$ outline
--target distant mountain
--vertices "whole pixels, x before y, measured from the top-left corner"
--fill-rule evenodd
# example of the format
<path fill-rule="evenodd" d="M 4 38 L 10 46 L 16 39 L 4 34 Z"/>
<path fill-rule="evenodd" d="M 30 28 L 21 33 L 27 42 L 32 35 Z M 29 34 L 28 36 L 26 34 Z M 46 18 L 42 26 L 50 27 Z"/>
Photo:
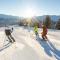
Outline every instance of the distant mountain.
<path fill-rule="evenodd" d="M 23 21 L 25 18 L 21 17 L 15 16 L 10 15 L 0 14 L 0 26 L 10 25 L 17 24 L 20 22 L 21 19 Z M 44 16 L 35 16 L 32 18 L 34 22 L 35 21 L 43 21 L 46 17 L 46 15 L 42 15 Z M 49 15 L 51 18 L 51 20 L 57 22 L 55 21 L 59 21 L 58 20 L 60 17 L 60 16 L 54 15 Z M 26 19 L 27 19 L 28 18 L 26 18 Z"/>
<path fill-rule="evenodd" d="M 60 16 L 54 15 L 49 15 L 52 21 L 58 21 L 58 20 L 60 17 Z M 34 17 L 38 19 L 36 20 L 40 20 L 43 21 L 46 17 L 48 15 L 45 15 L 41 16 Z"/>
<path fill-rule="evenodd" d="M 54 15 L 52 15 L 50 16 L 53 21 L 58 21 L 59 18 L 60 20 L 60 16 Z"/>
<path fill-rule="evenodd" d="M 19 22 L 20 18 L 18 16 L 14 16 L 8 15 L 0 14 L 0 26 L 9 25 L 13 24 L 17 24 Z"/>

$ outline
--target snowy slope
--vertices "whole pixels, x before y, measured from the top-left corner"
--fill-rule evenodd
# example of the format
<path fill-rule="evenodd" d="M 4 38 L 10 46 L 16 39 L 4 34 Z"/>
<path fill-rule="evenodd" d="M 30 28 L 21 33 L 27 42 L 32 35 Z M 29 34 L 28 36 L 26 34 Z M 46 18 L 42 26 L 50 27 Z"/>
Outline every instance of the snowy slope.
<path fill-rule="evenodd" d="M 37 37 L 35 35 L 33 31 L 34 30 L 30 30 L 30 31 L 26 28 L 27 29 L 20 27 L 14 27 L 14 33 L 13 31 L 12 35 L 16 41 L 17 42 L 11 45 L 11 46 L 0 52 L 0 60 L 46 60 L 44 59 L 49 60 L 60 60 L 60 37 L 56 38 L 57 35 L 58 37 L 60 32 L 60 31 L 55 31 L 57 32 L 52 31 L 52 34 L 50 30 L 48 34 L 48 38 L 49 40 L 47 42 L 43 41 L 41 41 L 41 34 L 40 36 L 41 31 L 39 29 L 39 36 Z M 8 40 L 6 36 L 5 37 L 4 29 L 6 28 L 1 28 L 0 31 L 0 47 L 3 46 L 4 41 Z M 55 32 L 56 33 L 56 37 L 55 34 Z M 37 40 L 35 39 L 37 38 Z"/>

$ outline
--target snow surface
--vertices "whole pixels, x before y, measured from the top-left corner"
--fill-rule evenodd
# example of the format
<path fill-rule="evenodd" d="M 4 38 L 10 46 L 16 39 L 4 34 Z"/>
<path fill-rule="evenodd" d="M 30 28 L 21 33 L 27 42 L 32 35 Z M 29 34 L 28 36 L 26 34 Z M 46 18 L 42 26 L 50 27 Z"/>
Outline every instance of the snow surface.
<path fill-rule="evenodd" d="M 32 28 L 31 31 L 29 27 L 29 29 L 22 27 L 14 27 L 14 31 L 13 31 L 12 35 L 16 41 L 16 42 L 12 44 L 12 45 L 0 52 L 0 60 L 60 60 L 60 31 L 56 30 L 49 30 L 48 33 L 47 37 L 48 35 L 48 41 L 42 41 L 41 34 L 40 35 L 41 31 L 40 29 L 39 32 L 39 36 L 35 36 L 35 35 Z M 8 42 L 5 40 L 8 40 L 4 32 L 5 27 L 1 27 L 3 28 L 0 28 L 0 46 L 1 48 L 2 46 Z"/>

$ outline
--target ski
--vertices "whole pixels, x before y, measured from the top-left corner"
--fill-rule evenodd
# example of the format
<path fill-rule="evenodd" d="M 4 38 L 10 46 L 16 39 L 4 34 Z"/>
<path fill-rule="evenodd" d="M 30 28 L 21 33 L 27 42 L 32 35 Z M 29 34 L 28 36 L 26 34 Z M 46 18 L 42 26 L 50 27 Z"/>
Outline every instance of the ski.
<path fill-rule="evenodd" d="M 12 43 L 8 42 L 10 43 L 8 43 L 5 45 L 1 47 L 0 48 L 0 52 L 4 50 L 9 47 Z"/>
<path fill-rule="evenodd" d="M 48 39 L 41 39 L 41 41 L 48 41 Z"/>

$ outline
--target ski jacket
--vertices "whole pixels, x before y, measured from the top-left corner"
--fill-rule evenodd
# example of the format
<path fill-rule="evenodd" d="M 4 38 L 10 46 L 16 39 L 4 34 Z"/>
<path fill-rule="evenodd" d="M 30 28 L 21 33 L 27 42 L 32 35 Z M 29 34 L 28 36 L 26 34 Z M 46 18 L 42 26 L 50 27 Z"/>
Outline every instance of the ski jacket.
<path fill-rule="evenodd" d="M 34 32 L 38 32 L 38 27 L 36 25 L 34 28 Z"/>
<path fill-rule="evenodd" d="M 46 35 L 48 31 L 46 26 L 41 27 L 43 28 L 43 30 L 42 35 Z"/>
<path fill-rule="evenodd" d="M 5 34 L 7 35 L 11 35 L 11 33 L 12 33 L 10 29 L 5 29 Z"/>

